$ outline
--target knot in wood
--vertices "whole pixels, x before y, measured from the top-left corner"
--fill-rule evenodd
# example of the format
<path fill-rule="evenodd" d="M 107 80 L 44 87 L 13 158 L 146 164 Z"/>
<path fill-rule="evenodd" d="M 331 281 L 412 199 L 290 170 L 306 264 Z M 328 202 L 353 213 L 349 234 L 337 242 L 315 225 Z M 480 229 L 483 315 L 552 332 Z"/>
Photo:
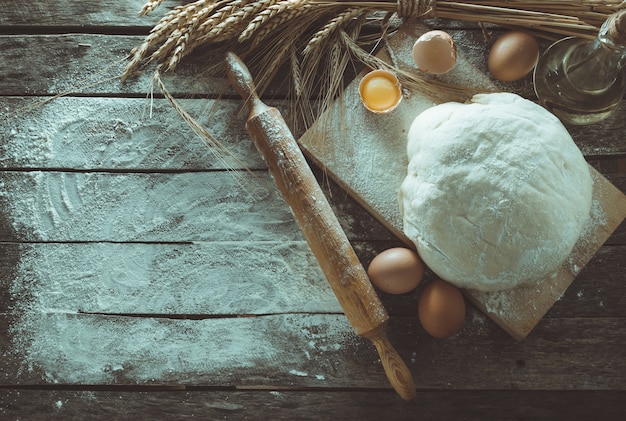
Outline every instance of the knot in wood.
<path fill-rule="evenodd" d="M 426 18 L 435 17 L 434 13 L 437 1 L 438 0 L 397 0 L 398 8 L 398 15 L 403 18 Z"/>

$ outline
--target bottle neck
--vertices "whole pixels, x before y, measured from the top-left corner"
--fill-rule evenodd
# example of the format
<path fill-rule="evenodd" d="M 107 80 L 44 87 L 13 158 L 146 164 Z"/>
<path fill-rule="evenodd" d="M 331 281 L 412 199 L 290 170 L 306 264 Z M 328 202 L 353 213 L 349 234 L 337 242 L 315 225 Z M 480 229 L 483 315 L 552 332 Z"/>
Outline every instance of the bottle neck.
<path fill-rule="evenodd" d="M 626 46 L 617 43 L 608 35 L 605 27 L 603 26 L 598 35 L 592 42 L 582 42 L 575 46 L 566 59 L 564 65 L 564 69 L 570 81 L 581 90 L 596 92 L 607 88 L 614 84 L 617 79 L 622 77 L 622 69 L 623 65 L 626 60 Z"/>

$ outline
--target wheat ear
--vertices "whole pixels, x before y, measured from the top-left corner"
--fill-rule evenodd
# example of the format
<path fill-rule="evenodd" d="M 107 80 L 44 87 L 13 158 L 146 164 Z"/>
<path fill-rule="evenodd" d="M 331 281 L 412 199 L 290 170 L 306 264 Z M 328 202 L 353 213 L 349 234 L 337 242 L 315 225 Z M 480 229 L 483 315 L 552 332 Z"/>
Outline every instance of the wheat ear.
<path fill-rule="evenodd" d="M 213 27 L 209 33 L 200 37 L 200 42 L 205 42 L 209 40 L 213 40 L 217 41 L 226 39 L 247 25 L 251 17 L 268 8 L 275 4 L 279 0 L 259 0 L 245 5 L 240 9 L 231 14 L 224 20 Z"/>
<path fill-rule="evenodd" d="M 308 3 L 308 0 L 280 0 L 259 13 L 254 17 L 240 35 L 238 39 L 239 42 L 243 42 L 250 38 L 260 27 L 265 25 L 270 20 L 278 15 L 283 15 L 287 11 L 299 10 L 303 13 L 306 8 L 302 7 Z M 286 22 L 292 17 L 296 16 L 300 13 L 294 14 L 290 13 L 287 18 L 281 20 L 281 22 Z"/>
<path fill-rule="evenodd" d="M 310 51 L 323 44 L 323 42 L 331 37 L 337 30 L 346 26 L 355 18 L 366 12 L 362 9 L 358 8 L 351 8 L 335 17 L 332 19 L 311 37 L 303 51 L 303 54 L 306 55 L 310 53 Z"/>
<path fill-rule="evenodd" d="M 215 0 L 200 0 L 190 4 L 179 6 L 165 14 L 153 28 L 140 46 L 132 50 L 130 56 L 130 60 L 125 69 L 122 75 L 122 82 L 129 77 L 139 68 L 146 59 L 148 61 L 157 60 L 165 54 L 166 50 L 163 46 L 149 57 L 149 52 L 159 44 L 164 41 L 168 44 L 167 48 L 167 52 L 173 48 L 177 39 L 177 32 L 180 33 L 182 28 L 189 24 L 197 13 Z"/>
<path fill-rule="evenodd" d="M 157 8 L 162 4 L 164 0 L 148 0 L 144 5 L 141 10 L 140 9 L 139 15 L 143 16 L 147 15 L 153 11 Z"/>

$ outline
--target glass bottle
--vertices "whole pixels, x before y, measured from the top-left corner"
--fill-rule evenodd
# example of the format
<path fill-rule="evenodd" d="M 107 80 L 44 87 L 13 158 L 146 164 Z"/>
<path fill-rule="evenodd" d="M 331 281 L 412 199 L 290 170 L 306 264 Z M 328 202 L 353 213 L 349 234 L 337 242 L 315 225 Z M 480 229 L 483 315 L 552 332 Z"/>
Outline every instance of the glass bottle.
<path fill-rule="evenodd" d="M 602 26 L 596 38 L 591 41 L 573 37 L 565 38 L 552 44 L 539 59 L 534 72 L 534 87 L 540 104 L 552 112 L 564 122 L 577 125 L 590 124 L 603 120 L 615 110 L 623 98 L 626 82 L 622 68 L 626 58 L 626 9 L 610 16 Z"/>

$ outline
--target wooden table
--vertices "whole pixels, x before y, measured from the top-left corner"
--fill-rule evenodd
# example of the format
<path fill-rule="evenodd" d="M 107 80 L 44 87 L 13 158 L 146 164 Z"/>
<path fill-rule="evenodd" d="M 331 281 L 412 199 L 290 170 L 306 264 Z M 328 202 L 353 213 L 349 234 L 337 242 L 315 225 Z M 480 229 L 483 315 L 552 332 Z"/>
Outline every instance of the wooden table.
<path fill-rule="evenodd" d="M 0 2 L 0 419 L 65 419 L 326 419 L 619 419 L 626 410 L 626 225 L 621 225 L 525 341 L 515 341 L 470 304 L 463 331 L 451 338 L 439 341 L 428 336 L 417 322 L 416 292 L 400 296 L 380 295 L 391 316 L 388 335 L 412 371 L 418 398 L 408 403 L 399 398 L 388 383 L 372 344 L 353 333 L 317 264 L 244 128 L 238 99 L 214 101 L 226 82 L 201 78 L 205 56 L 197 55 L 164 81 L 180 102 L 221 140 L 238 159 L 220 159 L 198 139 L 157 91 L 150 95 L 150 72 L 123 85 L 118 80 L 126 54 L 139 43 L 159 17 L 138 18 L 143 0 Z M 623 105 L 616 115 L 598 125 L 571 129 L 572 135 L 590 163 L 622 190 L 626 192 L 626 109 Z M 319 170 L 315 171 L 364 266 L 380 251 L 400 243 Z M 475 51 L 476 64 L 483 67 L 486 42 L 480 29 L 456 23 L 435 22 Z M 528 80 L 504 87 L 532 97 Z"/>

